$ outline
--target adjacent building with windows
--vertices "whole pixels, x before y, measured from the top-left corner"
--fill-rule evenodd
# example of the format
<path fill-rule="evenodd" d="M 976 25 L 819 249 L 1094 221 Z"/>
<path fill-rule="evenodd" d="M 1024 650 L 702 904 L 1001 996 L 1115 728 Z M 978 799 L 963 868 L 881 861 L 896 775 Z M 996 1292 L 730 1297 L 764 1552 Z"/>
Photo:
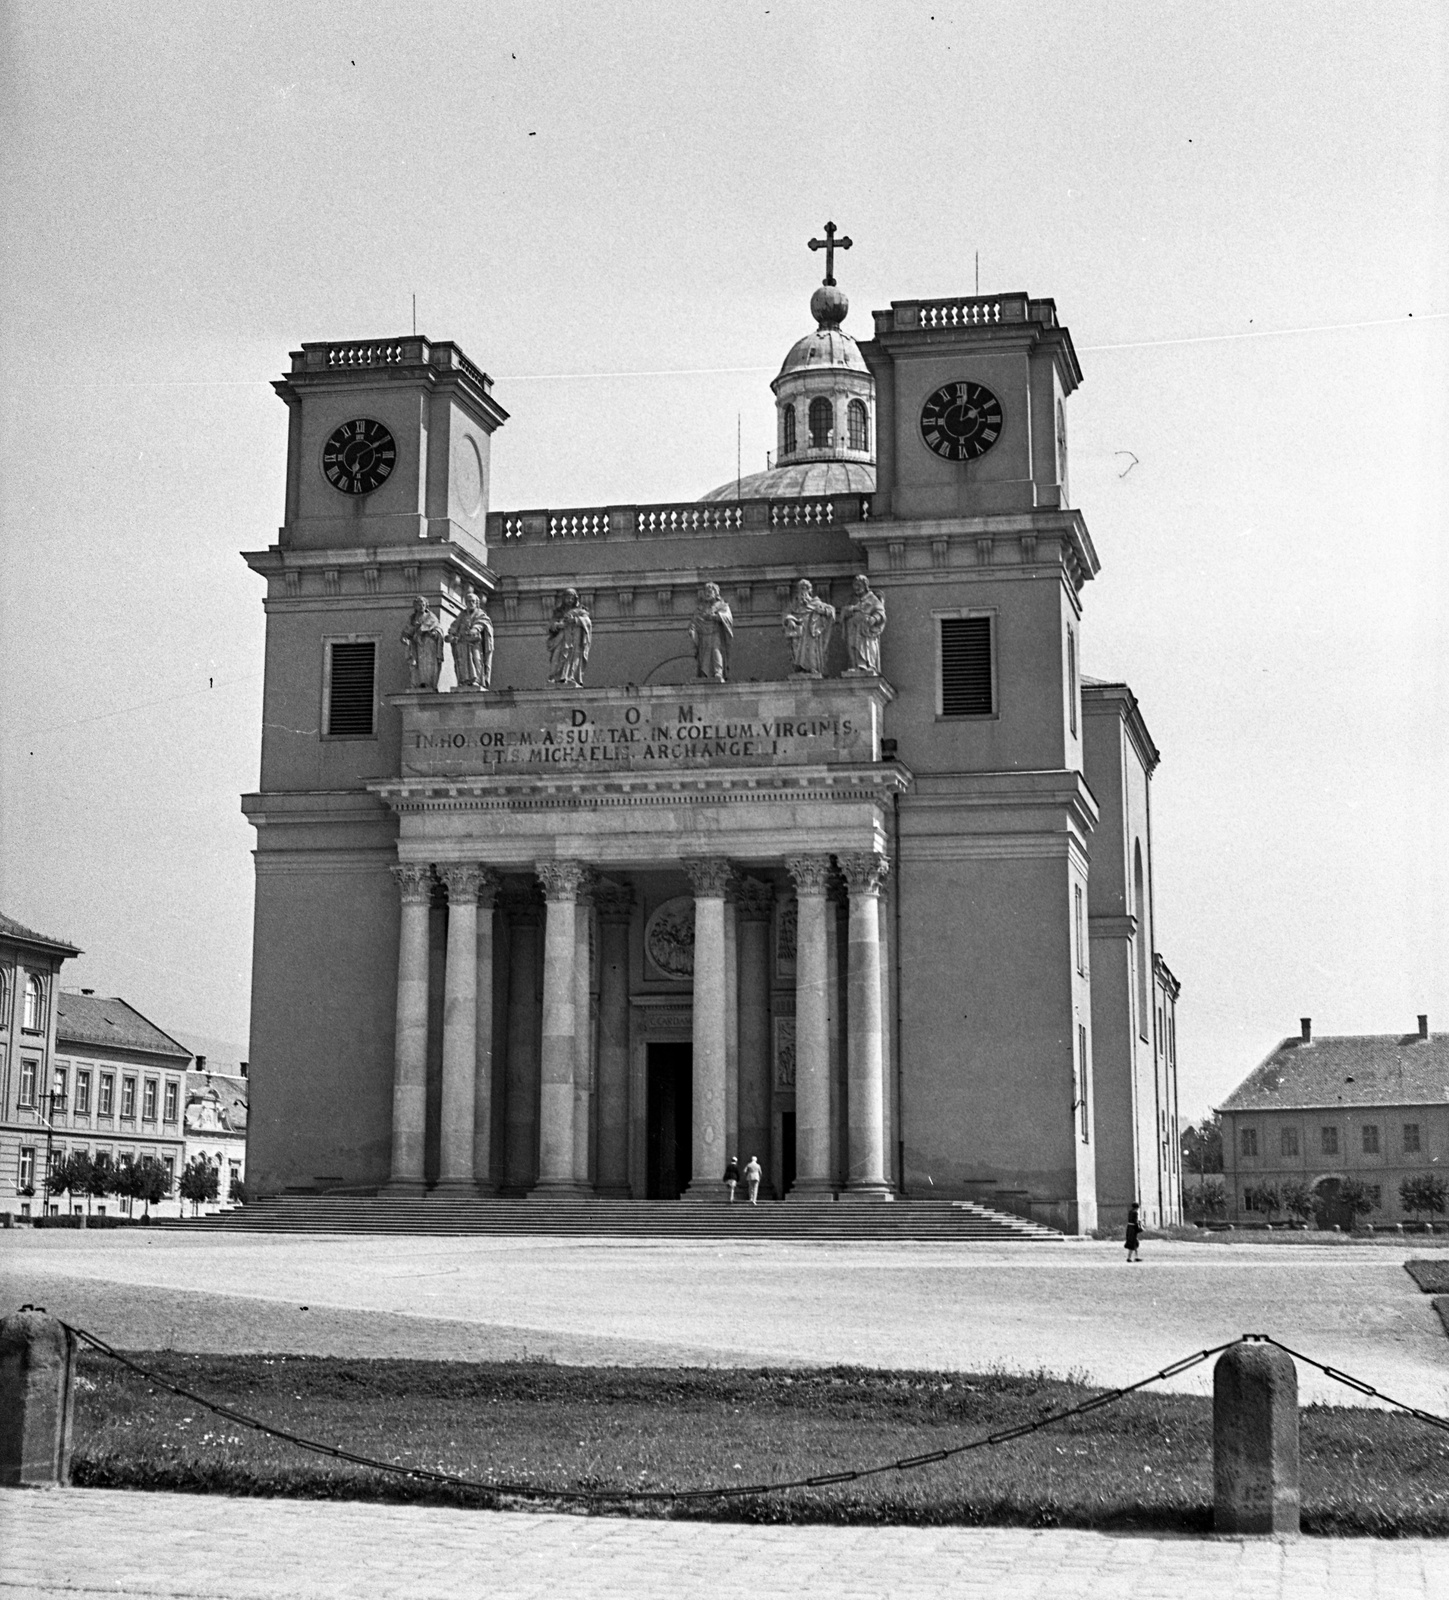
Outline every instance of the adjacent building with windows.
<path fill-rule="evenodd" d="M 0 1209 L 22 1215 L 39 1215 L 44 1201 L 44 1178 L 47 1148 L 56 1148 L 51 1128 L 56 1110 L 56 999 L 63 962 L 82 953 L 73 945 L 30 929 L 0 914 Z"/>
<path fill-rule="evenodd" d="M 152 1216 L 177 1216 L 182 1213 L 175 1186 L 185 1160 L 184 1107 L 191 1052 L 120 997 L 103 997 L 86 990 L 58 994 L 54 1083 L 65 1104 L 54 1117 L 53 1160 L 80 1151 L 122 1167 L 150 1157 L 160 1162 L 173 1180 L 169 1198 L 150 1207 Z M 50 1211 L 86 1211 L 85 1197 L 68 1195 L 52 1197 Z M 116 1196 L 92 1200 L 91 1211 L 117 1213 L 124 1205 Z M 139 1204 L 134 1209 L 139 1216 L 146 1208 Z"/>
<path fill-rule="evenodd" d="M 418 337 L 303 345 L 275 387 L 289 410 L 288 490 L 278 541 L 245 557 L 266 586 L 266 683 L 260 783 L 243 807 L 257 829 L 249 1182 L 258 1192 L 371 1186 L 411 1194 L 710 1195 L 729 1155 L 760 1158 L 770 1192 L 824 1201 L 918 1196 L 993 1199 L 1073 1231 L 1120 1221 L 1135 1200 L 1150 1223 L 1178 1215 L 1175 981 L 1158 951 L 1148 787 L 1158 756 L 1130 688 L 1082 679 L 1084 608 L 1098 553 L 1068 490 L 1066 407 L 1082 373 L 1053 301 L 1016 294 L 892 302 L 862 344 L 843 331 L 847 302 L 829 274 L 810 302 L 816 327 L 792 346 L 775 381 L 777 461 L 691 501 L 490 512 L 490 437 L 507 420 L 489 378 L 454 345 Z M 411 679 L 399 638 L 419 595 L 448 628 L 472 589 L 488 601 L 496 640 L 488 692 Z M 731 613 L 728 682 L 700 678 L 689 631 L 704 583 L 716 584 Z M 574 606 L 592 618 L 584 682 L 550 681 L 549 627 Z M 847 652 L 845 617 L 862 574 L 887 610 L 877 670 Z M 819 674 L 793 654 L 781 622 L 802 578 L 813 584 L 824 652 Z"/>
<path fill-rule="evenodd" d="M 201 1159 L 216 1169 L 218 1176 L 217 1202 L 202 1209 L 209 1211 L 232 1204 L 234 1187 L 245 1179 L 248 1105 L 247 1063 L 242 1063 L 240 1073 L 230 1074 L 208 1070 L 205 1056 L 198 1056 L 185 1081 L 186 1105 L 185 1111 L 186 1163 Z"/>
<path fill-rule="evenodd" d="M 1414 1215 L 1400 1204 L 1399 1186 L 1403 1178 L 1431 1171 L 1449 1179 L 1449 1034 L 1430 1034 L 1427 1016 L 1419 1016 L 1417 1031 L 1400 1035 L 1314 1036 L 1310 1019 L 1303 1019 L 1299 1036 L 1285 1039 L 1222 1104 L 1224 1179 L 1231 1221 L 1251 1221 L 1256 1216 L 1246 1191 L 1291 1180 L 1306 1181 L 1313 1192 L 1317 1225 L 1350 1227 L 1354 1218 L 1339 1196 L 1343 1181 L 1351 1177 L 1368 1185 L 1375 1207 L 1365 1220 L 1376 1224 L 1403 1221 Z"/>

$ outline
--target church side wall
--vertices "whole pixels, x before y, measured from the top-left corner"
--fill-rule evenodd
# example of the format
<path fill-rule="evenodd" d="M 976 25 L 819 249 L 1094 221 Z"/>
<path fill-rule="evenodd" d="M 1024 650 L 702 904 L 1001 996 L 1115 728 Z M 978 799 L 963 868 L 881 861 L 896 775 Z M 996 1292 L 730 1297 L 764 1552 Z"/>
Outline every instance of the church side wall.
<path fill-rule="evenodd" d="M 1090 1169 L 1080 1170 L 1073 1090 L 1074 996 L 1069 930 L 1070 873 L 1064 840 L 1055 854 L 943 859 L 936 849 L 915 849 L 903 842 L 900 879 L 903 912 L 901 949 L 903 1112 L 907 1191 L 914 1196 L 988 1196 L 992 1188 L 1028 1191 L 1041 1218 L 1072 1228 L 1093 1226 L 1095 1208 Z"/>
<path fill-rule="evenodd" d="M 388 867 L 396 852 L 354 849 L 332 855 L 260 850 L 257 865 L 250 1075 L 252 1090 L 247 1160 L 249 1182 L 259 1196 L 290 1188 L 380 1184 L 388 1177 L 391 1133 L 393 1047 L 399 901 Z"/>

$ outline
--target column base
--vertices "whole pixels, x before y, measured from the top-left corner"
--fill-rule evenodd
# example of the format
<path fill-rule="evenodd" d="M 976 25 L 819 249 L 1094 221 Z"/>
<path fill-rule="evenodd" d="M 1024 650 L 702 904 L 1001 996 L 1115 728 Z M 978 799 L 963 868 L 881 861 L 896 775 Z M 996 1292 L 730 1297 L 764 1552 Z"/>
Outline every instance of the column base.
<path fill-rule="evenodd" d="M 837 1197 L 834 1187 L 828 1180 L 797 1180 L 784 1197 L 786 1203 L 834 1203 Z"/>
<path fill-rule="evenodd" d="M 690 1185 L 679 1197 L 681 1201 L 728 1204 L 728 1189 L 722 1180 L 695 1179 L 691 1181 Z M 740 1197 L 737 1189 L 737 1204 Z"/>
<path fill-rule="evenodd" d="M 883 1182 L 878 1184 L 868 1184 L 852 1185 L 839 1193 L 838 1200 L 843 1203 L 850 1202 L 894 1203 L 896 1197 L 894 1191 Z"/>
<path fill-rule="evenodd" d="M 428 1191 L 423 1179 L 391 1179 L 378 1191 L 381 1196 L 388 1198 L 423 1198 Z"/>

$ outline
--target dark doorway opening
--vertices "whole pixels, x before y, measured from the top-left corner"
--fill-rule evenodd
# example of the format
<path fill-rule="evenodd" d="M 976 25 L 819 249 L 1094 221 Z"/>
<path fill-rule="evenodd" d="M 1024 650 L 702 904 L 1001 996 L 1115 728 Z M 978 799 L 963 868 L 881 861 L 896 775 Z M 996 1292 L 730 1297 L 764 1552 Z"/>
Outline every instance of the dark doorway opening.
<path fill-rule="evenodd" d="M 692 1043 L 677 1043 L 650 1043 L 647 1048 L 647 1156 L 646 1187 L 648 1199 L 678 1199 L 692 1179 Z"/>
<path fill-rule="evenodd" d="M 1330 1177 L 1322 1180 L 1314 1186 L 1313 1192 L 1316 1227 L 1321 1230 L 1329 1230 L 1336 1226 L 1346 1232 L 1351 1231 L 1355 1220 L 1354 1213 L 1342 1196 L 1342 1181 L 1336 1177 Z"/>
<path fill-rule="evenodd" d="M 792 1111 L 783 1111 L 781 1115 L 781 1191 L 782 1197 L 790 1191 L 796 1181 L 796 1113 Z"/>

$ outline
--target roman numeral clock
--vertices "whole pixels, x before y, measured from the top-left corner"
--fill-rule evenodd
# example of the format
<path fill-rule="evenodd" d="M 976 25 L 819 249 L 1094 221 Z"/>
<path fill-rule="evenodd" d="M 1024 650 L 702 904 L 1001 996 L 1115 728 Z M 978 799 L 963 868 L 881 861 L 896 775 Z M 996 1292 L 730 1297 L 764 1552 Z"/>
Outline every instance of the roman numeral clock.
<path fill-rule="evenodd" d="M 329 435 L 323 448 L 322 462 L 324 474 L 335 489 L 347 495 L 361 495 L 373 492 L 391 475 L 397 460 L 397 448 L 392 433 L 380 422 L 365 417 L 344 422 Z"/>
<path fill-rule="evenodd" d="M 966 379 L 943 384 L 927 398 L 921 410 L 920 427 L 923 441 L 935 454 L 949 461 L 966 462 L 978 459 L 994 446 L 1001 434 L 1004 419 L 1001 404 L 995 393 L 978 383 Z"/>

